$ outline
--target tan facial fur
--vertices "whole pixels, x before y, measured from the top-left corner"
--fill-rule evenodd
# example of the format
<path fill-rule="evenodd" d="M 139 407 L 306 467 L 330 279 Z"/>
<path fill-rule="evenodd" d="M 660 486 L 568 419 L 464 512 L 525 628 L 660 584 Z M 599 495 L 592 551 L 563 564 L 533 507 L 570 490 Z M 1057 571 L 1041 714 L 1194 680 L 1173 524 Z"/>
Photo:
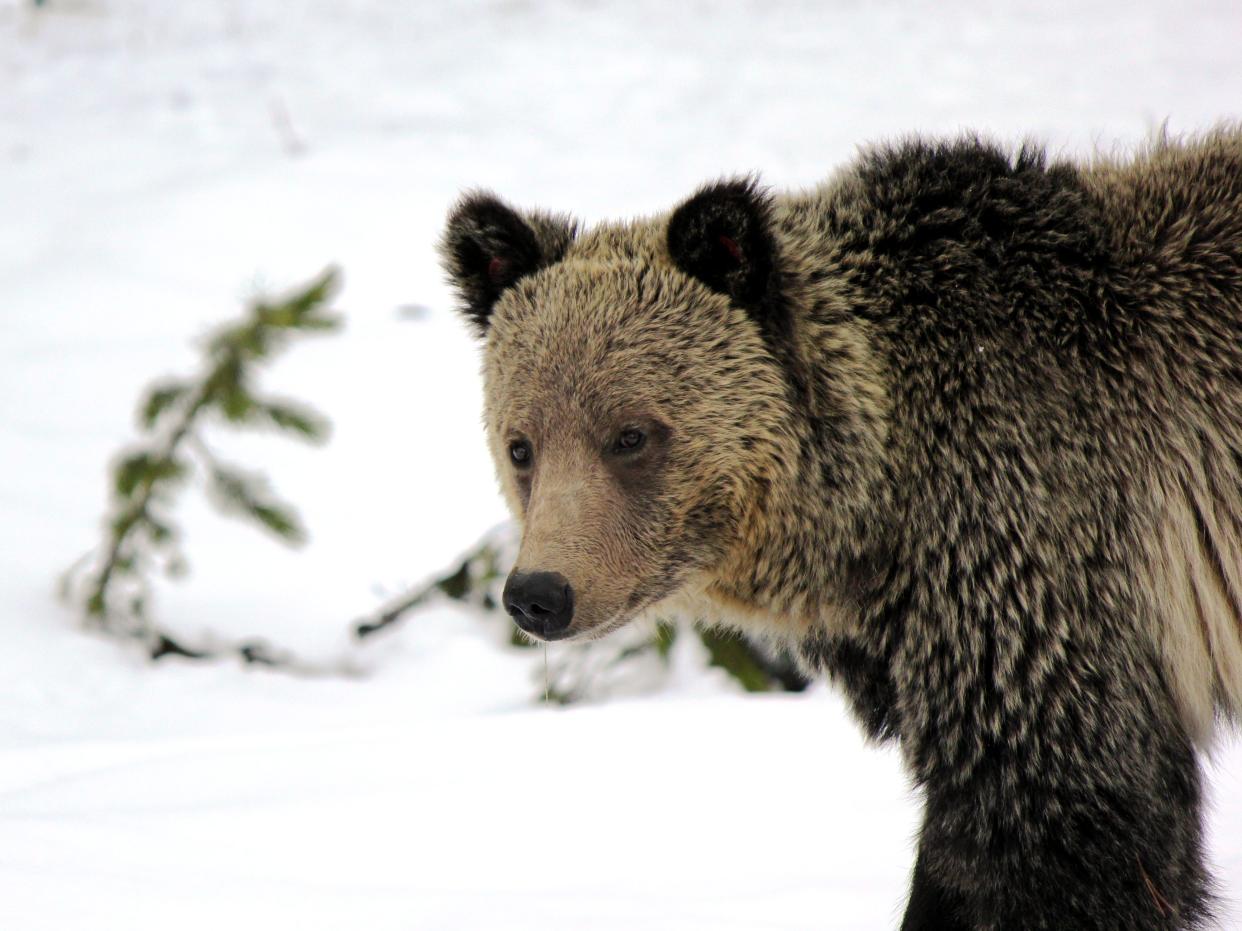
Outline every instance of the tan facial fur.
<path fill-rule="evenodd" d="M 660 254 L 658 241 L 641 229 L 604 227 L 583 240 L 562 263 L 523 280 L 497 303 L 485 357 L 486 422 L 501 485 L 524 530 L 515 572 L 559 572 L 573 588 L 575 604 L 570 636 L 599 636 L 678 589 L 691 574 L 722 559 L 770 455 L 763 437 L 777 430 L 784 408 L 782 379 L 767 360 L 757 331 L 749 335 L 740 311 L 671 268 Z M 593 258 L 593 247 L 608 254 L 608 240 L 624 237 L 633 249 L 648 248 L 644 258 Z M 643 447 L 630 454 L 615 450 L 618 435 L 632 428 L 643 433 Z M 531 462 L 520 468 L 510 460 L 510 445 L 519 439 L 530 444 Z M 719 364 L 722 350 L 733 358 L 732 364 Z"/>
<path fill-rule="evenodd" d="M 573 591 L 573 623 L 556 637 L 598 636 L 675 597 L 679 610 L 701 620 L 795 640 L 822 630 L 843 631 L 854 617 L 843 591 L 847 576 L 870 559 L 887 522 L 883 461 L 888 409 L 886 380 L 862 323 L 850 315 L 850 289 L 825 271 L 814 245 L 819 233 L 803 197 L 771 202 L 748 182 L 707 190 L 735 211 L 737 243 L 693 211 L 696 197 L 671 214 L 630 223 L 604 224 L 581 235 L 569 218 L 512 211 L 485 195 L 467 196 L 452 216 L 441 251 L 467 314 L 486 337 L 484 372 L 488 435 L 502 490 L 525 531 L 514 574 L 556 573 Z M 719 280 L 682 251 L 674 258 L 674 228 L 689 214 L 685 226 L 715 249 L 731 274 L 756 253 L 781 262 L 780 275 L 754 262 L 786 301 L 815 307 L 817 312 L 792 321 L 736 276 Z M 638 456 L 620 457 L 609 451 L 620 431 L 641 428 L 647 444 Z M 789 251 L 779 256 L 773 240 L 752 237 L 760 222 L 779 231 Z M 520 467 L 509 457 L 513 443 L 530 444 L 530 464 Z M 523 263 L 521 275 L 510 274 L 508 262 Z M 831 359 L 830 378 L 815 371 Z"/>

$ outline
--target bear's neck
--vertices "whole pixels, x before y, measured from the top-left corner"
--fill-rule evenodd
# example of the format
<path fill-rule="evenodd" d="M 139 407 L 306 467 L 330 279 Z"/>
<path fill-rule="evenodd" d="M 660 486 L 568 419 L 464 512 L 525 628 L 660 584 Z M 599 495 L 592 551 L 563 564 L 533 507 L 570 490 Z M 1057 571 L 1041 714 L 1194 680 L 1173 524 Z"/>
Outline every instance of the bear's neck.
<path fill-rule="evenodd" d="M 844 637 L 857 629 L 861 602 L 881 564 L 889 523 L 882 502 L 888 498 L 877 488 L 881 483 L 847 467 L 832 454 L 833 449 L 809 422 L 798 445 L 805 452 L 781 482 L 771 482 L 741 522 L 736 543 L 721 565 L 705 581 L 702 590 L 710 603 L 699 610 L 700 617 L 740 630 L 797 642 L 812 636 Z M 867 493 L 851 490 L 847 481 L 851 480 Z"/>
<path fill-rule="evenodd" d="M 750 507 L 739 525 L 736 544 L 704 589 L 727 625 L 801 639 L 812 633 L 843 634 L 856 627 L 860 604 L 894 548 L 892 453 L 890 446 L 890 398 L 887 371 L 868 326 L 852 310 L 854 301 L 840 281 L 795 272 L 785 278 L 785 300 L 790 322 L 781 361 L 789 379 L 789 410 L 770 457 L 748 496 Z"/>
<path fill-rule="evenodd" d="M 790 500 L 777 500 L 747 523 L 732 553 L 703 589 L 712 610 L 703 612 L 708 621 L 716 621 L 747 633 L 771 636 L 795 642 L 816 634 L 843 635 L 854 628 L 858 614 L 852 593 L 851 568 L 834 557 L 835 543 L 824 532 L 825 522 L 815 508 L 798 508 Z M 806 489 L 806 493 L 814 496 L 816 489 Z"/>

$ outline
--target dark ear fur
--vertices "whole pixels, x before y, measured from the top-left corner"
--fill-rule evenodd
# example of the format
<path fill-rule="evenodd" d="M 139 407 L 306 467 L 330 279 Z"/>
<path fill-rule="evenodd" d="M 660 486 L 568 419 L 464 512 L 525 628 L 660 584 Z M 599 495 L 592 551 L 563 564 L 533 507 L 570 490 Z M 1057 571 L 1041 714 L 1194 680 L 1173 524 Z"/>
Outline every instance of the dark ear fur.
<path fill-rule="evenodd" d="M 451 212 L 440 245 L 442 262 L 461 303 L 461 309 L 480 334 L 485 334 L 494 304 L 503 292 L 522 278 L 561 259 L 577 232 L 576 223 L 567 217 L 538 213 L 520 214 L 489 193 L 475 192 L 465 196 Z"/>
<path fill-rule="evenodd" d="M 740 305 L 760 312 L 775 289 L 776 244 L 770 229 L 771 199 L 753 179 L 735 179 L 706 186 L 673 212 L 668 229 L 668 248 L 675 264 L 683 271 Z"/>

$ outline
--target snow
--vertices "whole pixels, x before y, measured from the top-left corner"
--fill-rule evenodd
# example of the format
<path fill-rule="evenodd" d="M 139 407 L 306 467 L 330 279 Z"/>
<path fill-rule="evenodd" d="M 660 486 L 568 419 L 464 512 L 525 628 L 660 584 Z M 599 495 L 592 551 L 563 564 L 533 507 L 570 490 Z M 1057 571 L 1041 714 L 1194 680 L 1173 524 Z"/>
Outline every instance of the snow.
<path fill-rule="evenodd" d="M 5 846 L 22 852 L 2 863 L 12 883 L 4 902 L 30 927 L 177 927 L 444 928 L 820 927 L 825 914 L 854 929 L 889 916 L 906 869 L 903 852 L 911 809 L 888 755 L 855 753 L 859 763 L 837 771 L 831 747 L 856 748 L 859 741 L 833 701 L 823 700 L 713 698 L 641 701 L 555 713 L 524 711 L 434 719 L 410 725 L 303 734 L 97 741 L 4 754 Z M 789 728 L 806 728 L 824 739 L 790 743 Z M 866 834 L 840 829 L 867 819 Z M 817 803 L 828 783 L 836 797 Z"/>
<path fill-rule="evenodd" d="M 0 1 L 0 463 L 0 924 L 7 928 L 669 928 L 886 928 L 899 916 L 918 809 L 892 751 L 866 748 L 834 695 L 742 697 L 684 643 L 658 694 L 620 694 L 599 706 L 542 707 L 541 654 L 506 648 L 503 630 L 441 605 L 363 649 L 347 644 L 347 625 L 383 597 L 440 569 L 504 516 L 481 439 L 476 350 L 448 307 L 432 247 L 447 207 L 463 187 L 490 186 L 519 202 L 574 209 L 587 220 L 661 209 L 711 176 L 755 170 L 779 187 L 811 185 L 866 142 L 906 133 L 980 129 L 1008 141 L 1031 136 L 1070 156 L 1131 147 L 1164 123 L 1175 133 L 1242 116 L 1242 12 L 1233 1 L 1020 4 L 808 2 L 454 3 L 48 0 L 46 7 Z M 300 506 L 313 541 L 294 554 L 188 497 L 178 509 L 193 575 L 158 588 L 156 612 L 185 637 L 262 635 L 316 659 L 349 657 L 360 677 L 303 679 L 220 664 L 152 665 L 80 630 L 51 594 L 56 573 L 97 540 L 107 459 L 131 436 L 135 396 L 153 376 L 194 370 L 194 341 L 258 290 L 292 286 L 332 262 L 344 268 L 347 333 L 297 346 L 264 382 L 325 409 L 337 428 L 328 448 L 310 451 L 267 436 L 210 438 L 224 454 L 268 471 L 276 489 Z M 1212 762 L 1211 853 L 1232 905 L 1222 926 L 1242 928 L 1242 746 L 1225 737 Z"/>

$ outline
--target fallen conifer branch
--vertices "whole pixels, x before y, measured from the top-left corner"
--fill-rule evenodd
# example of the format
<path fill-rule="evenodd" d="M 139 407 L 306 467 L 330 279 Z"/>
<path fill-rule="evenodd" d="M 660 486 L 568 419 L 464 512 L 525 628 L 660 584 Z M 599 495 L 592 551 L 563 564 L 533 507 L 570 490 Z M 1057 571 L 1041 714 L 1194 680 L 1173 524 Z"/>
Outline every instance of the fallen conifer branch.
<path fill-rule="evenodd" d="M 138 422 L 145 439 L 119 456 L 111 470 L 110 506 L 102 544 L 76 561 L 61 577 L 61 597 L 81 610 L 87 625 L 105 633 L 141 643 L 152 660 L 174 655 L 197 660 L 233 654 L 248 664 L 288 667 L 312 674 L 323 671 L 261 641 L 190 647 L 159 626 L 149 613 L 150 572 L 161 570 L 174 578 L 187 570 L 178 529 L 170 517 L 175 493 L 195 476 L 201 478 L 210 499 L 221 511 L 250 520 L 289 546 L 305 541 L 305 531 L 295 510 L 272 492 L 263 474 L 220 461 L 201 438 L 202 426 L 213 417 L 233 426 L 263 426 L 304 441 L 322 442 L 330 426 L 320 413 L 295 401 L 265 395 L 255 391 L 253 369 L 290 343 L 295 336 L 336 331 L 342 322 L 327 306 L 336 289 L 339 274 L 330 268 L 306 286 L 278 301 L 256 300 L 241 320 L 217 330 L 206 342 L 206 364 L 199 378 L 161 380 L 148 390 L 139 405 Z"/>

